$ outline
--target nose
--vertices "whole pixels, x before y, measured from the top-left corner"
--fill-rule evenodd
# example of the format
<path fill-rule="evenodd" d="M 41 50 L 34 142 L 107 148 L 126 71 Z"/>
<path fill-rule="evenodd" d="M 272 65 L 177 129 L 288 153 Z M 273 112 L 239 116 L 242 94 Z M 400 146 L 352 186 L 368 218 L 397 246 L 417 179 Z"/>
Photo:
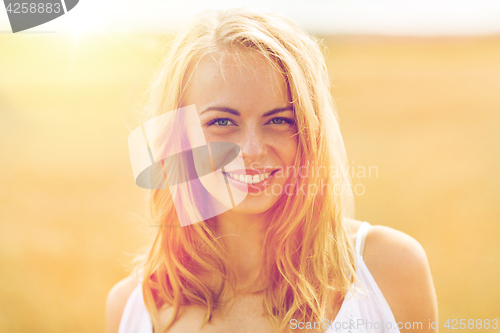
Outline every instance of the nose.
<path fill-rule="evenodd" d="M 240 144 L 243 159 L 246 165 L 250 165 L 254 163 L 260 162 L 263 156 L 267 153 L 267 149 L 265 139 L 262 134 L 258 131 L 251 129 L 252 130 L 247 130 L 244 134 Z"/>

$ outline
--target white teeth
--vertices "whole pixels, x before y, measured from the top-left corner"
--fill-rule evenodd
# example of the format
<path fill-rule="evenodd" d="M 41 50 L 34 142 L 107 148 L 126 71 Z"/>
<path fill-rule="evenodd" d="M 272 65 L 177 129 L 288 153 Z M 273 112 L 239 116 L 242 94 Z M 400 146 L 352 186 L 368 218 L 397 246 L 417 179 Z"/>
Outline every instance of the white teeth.
<path fill-rule="evenodd" d="M 252 176 L 250 175 L 245 175 L 247 176 L 241 175 L 228 173 L 229 176 L 234 179 L 248 184 L 255 184 L 263 181 L 270 177 L 270 173 L 261 174 L 257 174 Z"/>

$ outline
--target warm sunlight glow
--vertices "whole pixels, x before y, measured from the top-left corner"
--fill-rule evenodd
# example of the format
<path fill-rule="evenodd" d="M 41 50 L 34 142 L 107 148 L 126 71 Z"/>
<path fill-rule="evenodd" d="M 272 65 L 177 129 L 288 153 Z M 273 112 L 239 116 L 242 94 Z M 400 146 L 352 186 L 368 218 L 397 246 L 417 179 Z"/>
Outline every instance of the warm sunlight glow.
<path fill-rule="evenodd" d="M 78 41 L 81 35 L 86 34 L 103 32 L 97 21 L 95 15 L 92 15 L 85 10 L 76 10 L 76 8 L 67 13 L 63 18 L 61 24 L 62 24 L 61 29 L 65 31 L 69 32 L 73 34 Z"/>

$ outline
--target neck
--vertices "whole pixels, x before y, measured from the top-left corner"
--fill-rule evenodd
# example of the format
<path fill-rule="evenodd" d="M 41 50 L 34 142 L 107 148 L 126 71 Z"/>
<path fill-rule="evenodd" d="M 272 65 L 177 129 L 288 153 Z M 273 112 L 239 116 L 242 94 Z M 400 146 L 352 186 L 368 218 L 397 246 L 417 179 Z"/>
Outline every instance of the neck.
<path fill-rule="evenodd" d="M 259 275 L 261 267 L 261 251 L 265 233 L 268 223 L 267 213 L 257 214 L 242 214 L 228 211 L 216 217 L 216 230 L 229 256 L 229 263 L 231 268 L 236 275 L 237 289 L 244 289 L 250 287 L 256 280 Z"/>

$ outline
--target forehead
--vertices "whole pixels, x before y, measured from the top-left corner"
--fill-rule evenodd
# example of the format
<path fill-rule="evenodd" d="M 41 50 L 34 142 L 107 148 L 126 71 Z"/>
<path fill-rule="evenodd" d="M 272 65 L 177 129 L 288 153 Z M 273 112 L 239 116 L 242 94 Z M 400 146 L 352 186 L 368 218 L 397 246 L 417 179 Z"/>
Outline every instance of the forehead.
<path fill-rule="evenodd" d="M 209 55 L 202 58 L 195 69 L 187 90 L 185 101 L 186 105 L 195 104 L 199 112 L 203 108 L 215 105 L 222 105 L 239 109 L 243 112 L 247 109 L 267 111 L 276 107 L 283 107 L 291 104 L 290 92 L 285 78 L 279 69 L 263 56 L 256 52 L 238 51 L 239 52 L 221 53 Z"/>

